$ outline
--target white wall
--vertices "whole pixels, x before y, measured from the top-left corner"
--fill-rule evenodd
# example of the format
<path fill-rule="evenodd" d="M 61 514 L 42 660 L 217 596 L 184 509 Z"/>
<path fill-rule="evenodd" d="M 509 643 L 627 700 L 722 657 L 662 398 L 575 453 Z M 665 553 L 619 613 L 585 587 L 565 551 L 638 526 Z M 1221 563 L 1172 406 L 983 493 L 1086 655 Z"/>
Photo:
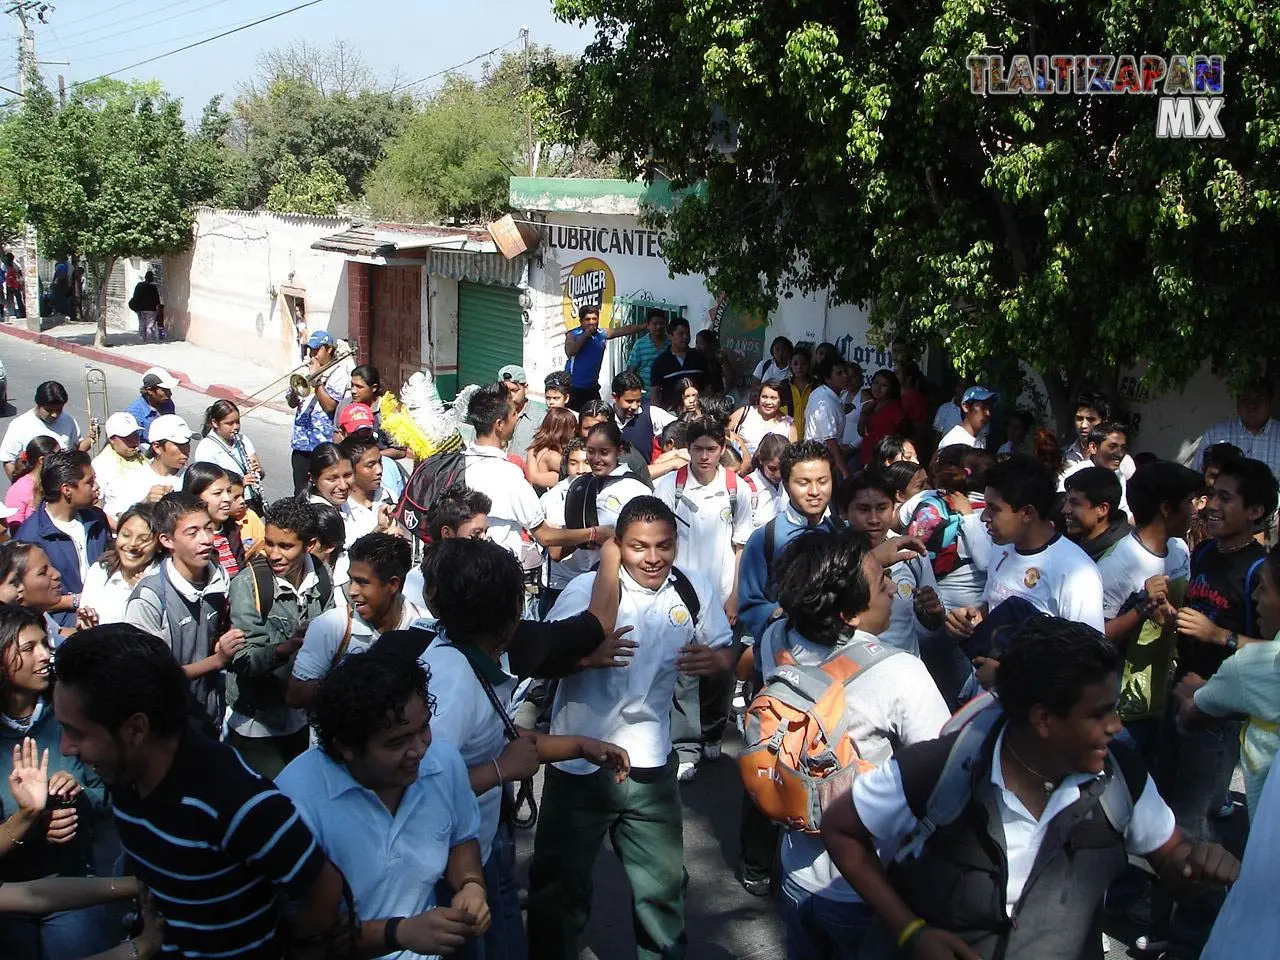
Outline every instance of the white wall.
<path fill-rule="evenodd" d="M 304 289 L 309 330 L 326 329 L 341 338 L 349 333 L 345 257 L 336 253 L 311 250 L 311 245 L 323 237 L 350 227 L 350 220 L 270 213 L 201 209 L 197 211 L 194 246 L 184 254 L 164 260 L 166 318 L 172 333 L 200 345 L 271 367 L 296 363 L 297 351 L 294 327 L 279 291 L 284 286 Z"/>

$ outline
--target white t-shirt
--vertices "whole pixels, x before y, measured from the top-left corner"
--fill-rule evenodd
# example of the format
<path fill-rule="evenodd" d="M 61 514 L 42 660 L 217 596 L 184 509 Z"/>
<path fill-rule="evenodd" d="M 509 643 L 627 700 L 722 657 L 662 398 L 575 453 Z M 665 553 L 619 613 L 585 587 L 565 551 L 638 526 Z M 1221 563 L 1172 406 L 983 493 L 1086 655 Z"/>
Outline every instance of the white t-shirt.
<path fill-rule="evenodd" d="M 296 655 L 291 676 L 302 681 L 318 680 L 327 675 L 340 648 L 346 628 L 349 607 L 329 609 L 309 623 L 301 647 Z M 352 610 L 351 615 L 351 633 L 346 655 L 364 652 L 382 635 Z M 402 613 L 394 629 L 407 629 L 413 621 L 427 615 L 423 609 L 402 595 Z"/>
<path fill-rule="evenodd" d="M 992 762 L 990 779 L 993 783 L 1007 850 L 1008 878 L 1005 893 L 1006 913 L 1011 916 L 1027 882 L 1045 834 L 1056 816 L 1080 798 L 1080 786 L 1096 778 L 1093 774 L 1070 774 L 1055 788 L 1038 822 L 1013 792 L 1006 790 L 1001 761 Z M 859 818 L 875 839 L 878 849 L 891 854 L 897 851 L 903 838 L 915 830 L 918 822 L 907 804 L 896 759 L 853 781 L 852 799 Z M 1174 816 L 1148 775 L 1144 789 L 1136 801 L 1125 838 L 1127 852 L 1139 856 L 1150 854 L 1169 840 L 1175 828 Z M 994 745 L 994 757 L 999 758 L 1004 736 L 1001 730 Z"/>
<path fill-rule="evenodd" d="M 638 645 L 630 663 L 622 668 L 580 671 L 558 681 L 549 733 L 556 735 L 585 735 L 618 745 L 628 751 L 633 768 L 663 767 L 671 751 L 670 718 L 680 648 L 694 642 L 714 648 L 730 646 L 734 638 L 716 590 L 704 576 L 681 565 L 698 598 L 700 609 L 696 624 L 676 589 L 673 575 L 654 592 L 638 585 L 623 569 L 617 626 L 634 626 L 628 637 Z M 575 578 L 563 592 L 547 616 L 548 621 L 564 620 L 587 610 L 595 572 Z M 558 769 L 583 776 L 599 769 L 587 760 L 557 762 Z"/>
<path fill-rule="evenodd" d="M 785 366 L 778 366 L 770 356 L 762 360 L 755 368 L 752 376 L 763 383 L 772 380 L 785 380 L 789 374 L 789 368 Z"/>
<path fill-rule="evenodd" d="M 751 491 L 752 501 L 752 515 L 751 519 L 753 531 L 764 526 L 783 509 L 786 496 L 781 484 L 776 487 L 767 480 L 761 471 L 757 469 L 741 482 L 746 482 Z"/>
<path fill-rule="evenodd" d="M 936 738 L 951 714 L 927 669 L 917 657 L 901 655 L 883 660 L 845 687 L 845 716 L 849 722 L 848 732 L 861 757 L 872 758 L 880 755 L 888 744 L 907 745 Z M 782 865 L 792 881 L 808 892 L 841 902 L 855 902 L 861 899 L 835 867 L 820 838 L 796 831 L 783 832 Z M 824 648 L 781 626 L 766 630 L 761 643 L 761 661 L 767 682 L 780 645 L 785 645 L 800 666 L 819 666 L 834 653 L 832 648 Z M 858 631 L 853 639 L 873 642 L 878 638 Z"/>
<path fill-rule="evenodd" d="M 443 637 L 437 637 L 419 659 L 430 670 L 430 685 L 436 706 L 431 719 L 432 736 L 454 743 L 468 768 L 491 762 L 498 758 L 506 744 L 504 726 L 465 655 Z M 502 787 L 496 786 L 478 796 L 481 820 L 479 835 L 481 862 L 487 861 L 498 826 L 501 809 Z M 493 685 L 494 692 L 510 717 L 513 696 L 518 684 L 517 678 L 502 671 L 505 679 Z"/>
<path fill-rule="evenodd" d="M 627 467 L 620 465 L 611 475 L 622 477 L 603 489 L 596 499 L 599 525 L 615 526 L 621 510 L 635 497 L 649 495 L 650 491 L 643 483 L 631 476 Z M 579 547 L 561 561 L 551 560 L 548 586 L 552 589 L 563 589 L 574 577 L 594 569 L 599 563 L 599 551 L 583 547 Z M 566 524 L 565 510 L 569 488 L 575 477 L 567 477 L 541 496 L 541 502 L 548 524 L 562 529 Z"/>
<path fill-rule="evenodd" d="M 736 495 L 729 496 L 725 468 L 720 466 L 711 481 L 704 486 L 698 483 L 691 468 L 687 472 L 687 482 L 677 497 L 679 471 L 665 475 L 656 482 L 653 494 L 673 509 L 677 518 L 678 548 L 677 556 L 680 569 L 698 572 L 709 578 L 718 591 L 720 605 L 732 594 L 736 582 L 738 560 L 733 546 L 744 546 L 753 531 L 750 489 L 743 483 L 738 483 Z"/>
<path fill-rule="evenodd" d="M 1108 554 L 1098 561 L 1098 569 L 1103 585 L 1103 615 L 1108 620 L 1116 618 L 1135 596 L 1141 594 L 1147 579 L 1157 576 L 1167 576 L 1171 581 L 1189 579 L 1190 555 L 1184 540 L 1174 538 L 1168 539 L 1166 556 L 1152 554 L 1142 543 L 1136 531 L 1131 531 L 1129 535 L 1115 545 Z"/>
<path fill-rule="evenodd" d="M 1059 491 L 1064 493 L 1066 480 L 1073 475 L 1095 465 L 1091 460 L 1087 459 L 1068 464 L 1060 475 L 1058 487 Z M 1119 509 L 1124 510 L 1127 514 L 1128 508 L 1126 491 L 1127 481 L 1122 467 L 1115 472 L 1119 481 L 1120 491 Z"/>
<path fill-rule="evenodd" d="M 792 417 L 780 414 L 767 421 L 762 417 L 754 406 L 747 406 L 739 421 L 736 432 L 742 437 L 750 453 L 754 454 L 765 436 L 775 433 L 789 440 L 793 422 Z"/>
<path fill-rule="evenodd" d="M 250 460 L 256 453 L 255 446 L 249 437 L 242 433 L 239 437 L 239 447 L 243 447 L 243 460 L 240 449 L 230 447 L 218 436 L 212 432 L 200 440 L 196 446 L 191 457 L 192 462 L 209 462 L 220 466 L 227 470 L 243 477 L 250 469 Z"/>
<path fill-rule="evenodd" d="M 1078 438 L 1063 453 L 1064 462 L 1069 465 L 1083 462 L 1090 463 L 1089 459 L 1085 454 Z M 1126 454 L 1119 469 L 1122 480 L 1122 489 L 1124 484 L 1133 474 L 1136 470 L 1136 464 L 1132 457 Z"/>
<path fill-rule="evenodd" d="M 962 405 L 949 401 L 940 406 L 934 416 L 932 425 L 934 430 L 945 437 L 954 427 L 958 426 L 963 419 Z M 979 434 L 978 439 L 984 447 L 989 435 L 990 423 Z M 946 444 L 940 443 L 939 448 Z"/>
<path fill-rule="evenodd" d="M 958 444 L 977 448 L 978 444 L 977 438 L 966 430 L 962 424 L 957 424 L 948 430 L 946 434 L 940 439 L 939 449 Z"/>
<path fill-rule="evenodd" d="M 990 611 L 1010 597 L 1021 597 L 1046 614 L 1090 625 L 1101 632 L 1105 626 L 1102 603 L 1103 585 L 1096 566 L 1080 547 L 1056 533 L 1046 546 L 1031 553 L 1021 553 L 1011 545 L 995 547 L 983 597 Z"/>
<path fill-rule="evenodd" d="M 804 436 L 806 440 L 824 441 L 839 438 L 843 432 L 845 416 L 841 400 L 830 387 L 824 383 L 813 390 L 805 407 Z"/>
<path fill-rule="evenodd" d="M 81 585 L 85 582 L 88 570 L 87 551 L 87 535 L 83 522 L 77 518 L 67 521 L 59 520 L 50 515 L 44 506 L 39 509 L 45 509 L 50 521 L 55 528 L 67 535 L 75 547 L 78 563 L 78 569 Z"/>
<path fill-rule="evenodd" d="M 25 450 L 28 443 L 37 436 L 50 436 L 57 440 L 62 451 L 70 451 L 80 442 L 81 434 L 77 421 L 65 411 L 51 422 L 47 422 L 38 417 L 33 408 L 15 417 L 10 423 L 0 444 L 0 463 L 14 463 Z"/>
<path fill-rule="evenodd" d="M 182 473 L 165 476 L 157 473 L 148 465 L 142 469 L 130 471 L 126 474 L 120 475 L 117 482 L 113 484 L 113 498 L 119 509 L 117 516 L 135 504 L 146 500 L 153 486 L 162 485 L 168 487 L 172 492 L 181 489 L 183 477 Z"/>
<path fill-rule="evenodd" d="M 468 444 L 465 454 L 464 481 L 469 488 L 485 494 L 492 502 L 489 518 L 489 538 L 520 558 L 523 541 L 521 530 L 533 531 L 547 519 L 537 494 L 526 478 L 522 469 L 507 459 L 505 454 L 498 448 Z"/>
<path fill-rule="evenodd" d="M 882 642 L 918 657 L 920 650 L 920 636 L 927 631 L 917 618 L 915 610 L 915 597 L 917 592 L 927 586 L 937 591 L 937 583 L 930 561 L 925 558 L 914 558 L 894 564 L 888 571 L 895 586 L 890 625 L 878 636 Z M 890 531 L 889 537 L 894 539 L 898 535 Z"/>
<path fill-rule="evenodd" d="M 96 562 L 89 567 L 85 577 L 80 607 L 94 610 L 103 624 L 124 622 L 127 604 L 135 584 L 130 584 L 119 569 L 108 577 L 104 563 Z M 141 575 L 142 579 L 150 576 L 160 564 L 155 560 Z"/>

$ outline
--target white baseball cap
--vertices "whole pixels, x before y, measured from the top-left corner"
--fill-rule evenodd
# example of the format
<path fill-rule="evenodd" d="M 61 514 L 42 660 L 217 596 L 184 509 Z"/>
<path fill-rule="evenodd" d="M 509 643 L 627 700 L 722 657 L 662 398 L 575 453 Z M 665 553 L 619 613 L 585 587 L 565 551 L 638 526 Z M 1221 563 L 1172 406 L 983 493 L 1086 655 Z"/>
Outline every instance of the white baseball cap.
<path fill-rule="evenodd" d="M 183 418 L 174 414 L 158 416 L 150 425 L 147 437 L 148 443 L 154 443 L 162 441 L 169 441 L 179 445 L 189 443 L 193 436 L 192 432 Z"/>
<path fill-rule="evenodd" d="M 105 423 L 105 434 L 108 438 L 113 437 L 126 437 L 143 432 L 135 417 L 131 413 L 123 411 L 109 415 Z"/>
<path fill-rule="evenodd" d="M 159 367 L 152 367 L 145 371 L 142 381 L 143 387 L 150 388 L 160 387 L 171 390 L 176 389 L 179 385 L 179 381 L 166 370 Z"/>

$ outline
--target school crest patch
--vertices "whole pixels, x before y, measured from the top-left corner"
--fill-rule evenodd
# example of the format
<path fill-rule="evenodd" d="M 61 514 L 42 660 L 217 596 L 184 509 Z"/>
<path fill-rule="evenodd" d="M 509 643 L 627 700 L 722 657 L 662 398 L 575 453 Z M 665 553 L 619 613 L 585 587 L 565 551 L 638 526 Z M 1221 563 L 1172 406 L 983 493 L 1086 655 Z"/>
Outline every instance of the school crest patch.
<path fill-rule="evenodd" d="M 1028 568 L 1024 576 L 1024 584 L 1027 588 L 1031 589 L 1035 587 L 1041 578 L 1041 572 L 1035 567 Z"/>
<path fill-rule="evenodd" d="M 686 626 L 690 621 L 690 613 L 686 606 L 682 604 L 678 604 L 671 609 L 669 613 L 669 619 L 672 625 L 677 626 Z"/>

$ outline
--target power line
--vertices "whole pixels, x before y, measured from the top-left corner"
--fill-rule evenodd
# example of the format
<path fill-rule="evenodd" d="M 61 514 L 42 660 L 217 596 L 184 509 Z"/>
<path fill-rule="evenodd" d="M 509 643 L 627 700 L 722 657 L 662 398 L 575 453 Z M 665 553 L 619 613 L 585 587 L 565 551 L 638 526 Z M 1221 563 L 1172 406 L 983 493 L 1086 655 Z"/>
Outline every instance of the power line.
<path fill-rule="evenodd" d="M 184 41 L 197 37 L 202 37 L 211 29 L 218 31 L 234 27 L 246 26 L 248 22 L 243 20 L 239 20 L 225 23 L 212 28 L 206 27 L 186 34 L 165 37 L 122 49 L 113 49 L 106 53 L 101 53 L 78 57 L 75 61 L 77 65 L 93 61 L 117 57 L 123 54 L 135 53 L 139 51 L 156 49 L 170 44 Z"/>
<path fill-rule="evenodd" d="M 308 0 L 308 1 L 251 22 L 177 48 L 173 50 L 154 56 L 100 75 L 89 80 L 76 82 L 71 86 L 78 87 L 114 76 L 203 45 L 318 4 L 325 0 Z"/>
<path fill-rule="evenodd" d="M 419 79 L 405 83 L 399 84 L 391 89 L 388 93 L 395 93 L 406 88 L 416 86 L 431 80 L 455 71 L 496 53 L 521 41 L 522 37 L 518 36 L 503 44 L 463 62 L 436 72 Z"/>
<path fill-rule="evenodd" d="M 143 0 L 123 0 L 123 2 L 116 4 L 105 9 L 100 9 L 96 11 L 77 17 L 77 23 L 82 23 L 110 15 L 121 9 L 134 5 Z"/>
<path fill-rule="evenodd" d="M 73 49 L 91 45 L 120 36 L 136 33 L 139 27 L 128 27 L 122 30 L 106 34 L 99 34 L 97 28 L 91 30 L 74 32 L 59 40 L 61 42 L 92 34 L 92 38 L 63 45 L 62 49 Z M 230 1 L 228 0 L 216 0 L 196 9 L 179 12 L 170 16 L 148 22 L 147 27 L 155 26 L 198 13 Z M 119 21 L 113 26 L 118 26 L 136 20 L 145 19 L 155 15 L 151 10 Z M 173 6 L 184 6 L 197 0 L 178 0 Z"/>

